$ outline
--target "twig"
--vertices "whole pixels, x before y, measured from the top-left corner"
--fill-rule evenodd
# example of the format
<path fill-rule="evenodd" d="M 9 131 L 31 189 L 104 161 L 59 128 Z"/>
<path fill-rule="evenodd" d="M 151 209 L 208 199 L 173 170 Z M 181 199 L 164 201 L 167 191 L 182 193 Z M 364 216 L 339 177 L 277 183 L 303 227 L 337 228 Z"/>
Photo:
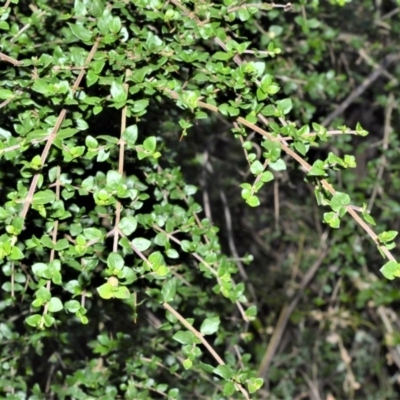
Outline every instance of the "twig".
<path fill-rule="evenodd" d="M 8 62 L 14 65 L 15 66 L 21 65 L 22 63 L 22 62 L 15 59 L 11 57 L 6 55 L 6 54 L 0 52 L 0 60 Z"/>
<path fill-rule="evenodd" d="M 18 31 L 10 41 L 10 43 L 14 43 L 21 34 L 31 27 L 31 23 L 28 23 Z M 46 14 L 46 11 L 42 11 L 42 12 L 38 14 L 36 18 L 40 19 L 42 16 Z"/>
<path fill-rule="evenodd" d="M 41 164 L 44 165 L 51 147 L 65 117 L 67 111 L 66 109 L 62 109 L 58 117 L 54 127 L 51 133 L 48 138 L 44 149 L 41 156 Z M 36 173 L 33 178 L 26 198 L 25 199 L 22 211 L 21 212 L 21 217 L 25 218 L 27 214 L 31 204 L 33 200 L 33 196 L 35 192 L 40 173 Z M 96 52 L 100 42 L 100 38 L 98 38 L 93 45 L 91 50 L 85 62 L 85 66 L 89 64 Z M 85 70 L 81 70 L 72 87 L 72 92 L 75 92 L 78 88 L 85 74 Z"/>
<path fill-rule="evenodd" d="M 217 280 L 218 284 L 221 285 L 221 281 L 217 271 L 213 267 L 210 263 L 206 262 L 199 254 L 192 252 L 194 253 L 191 253 L 193 257 L 207 268 L 214 276 Z M 153 228 L 158 231 L 164 233 L 168 238 L 181 246 L 181 241 L 175 237 L 170 233 L 168 233 L 157 225 L 153 225 Z M 240 302 L 237 300 L 235 303 L 244 321 L 248 323 L 250 321 L 249 320 Z"/>
<path fill-rule="evenodd" d="M 203 163 L 202 161 L 203 166 L 201 175 L 200 184 L 202 188 L 203 202 L 204 212 L 207 219 L 212 223 L 212 216 L 209 196 L 207 188 L 207 168 L 209 167 L 209 163 L 208 161 L 209 155 L 207 151 L 204 151 L 203 154 Z"/>
<path fill-rule="evenodd" d="M 385 114 L 384 133 L 382 149 L 382 154 L 380 162 L 376 176 L 376 182 L 374 186 L 368 206 L 368 210 L 371 211 L 379 189 L 382 181 L 383 175 L 386 165 L 387 161 L 386 156 L 386 152 L 389 146 L 389 141 L 392 128 L 391 125 L 391 120 L 392 114 L 395 104 L 393 93 L 390 93 L 388 99 L 387 108 L 386 106 Z"/>
<path fill-rule="evenodd" d="M 257 304 L 257 296 L 254 287 L 249 279 L 249 278 L 238 253 L 236 247 L 233 236 L 232 221 L 231 215 L 228 203 L 224 192 L 221 188 L 219 191 L 221 201 L 223 205 L 228 238 L 228 244 L 231 252 L 234 257 L 240 274 L 242 278 L 246 283 L 248 287 L 254 302 Z"/>
<path fill-rule="evenodd" d="M 273 358 L 278 348 L 287 324 L 291 315 L 296 307 L 305 289 L 311 281 L 328 253 L 327 249 L 320 251 L 320 255 L 304 276 L 301 282 L 298 292 L 289 304 L 285 304 L 282 309 L 276 326 L 266 351 L 258 369 L 258 376 L 262 377 L 266 376 Z"/>
<path fill-rule="evenodd" d="M 200 332 L 196 330 L 193 326 L 189 324 L 183 316 L 179 313 L 171 306 L 167 303 L 163 303 L 163 307 L 176 317 L 184 327 L 194 334 L 201 342 L 205 346 L 209 352 L 218 363 L 220 365 L 225 365 L 225 363 L 222 359 L 214 349 L 208 342 Z M 235 384 L 241 392 L 245 397 L 246 399 L 250 399 L 249 395 L 245 388 L 239 383 L 235 381 Z"/>
<path fill-rule="evenodd" d="M 373 72 L 342 102 L 338 108 L 326 117 L 322 124 L 324 126 L 328 126 L 331 122 L 345 111 L 349 106 L 353 102 L 377 79 L 380 75 L 384 73 L 386 69 L 394 62 L 400 58 L 400 53 L 393 53 L 386 56 L 383 61 L 375 71 Z"/>

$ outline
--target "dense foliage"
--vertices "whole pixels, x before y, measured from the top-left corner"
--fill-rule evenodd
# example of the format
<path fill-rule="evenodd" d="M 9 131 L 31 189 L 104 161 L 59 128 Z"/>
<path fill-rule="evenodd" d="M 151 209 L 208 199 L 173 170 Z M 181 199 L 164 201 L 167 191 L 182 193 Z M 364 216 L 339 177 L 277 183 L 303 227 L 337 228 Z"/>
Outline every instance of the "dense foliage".
<path fill-rule="evenodd" d="M 303 0 L 283 4 L 238 1 L 84 0 L 27 2 L 7 0 L 0 9 L 0 109 L 0 258 L 1 262 L 0 321 L 0 397 L 15 399 L 223 399 L 227 398 L 288 399 L 398 399 L 400 324 L 396 311 L 400 294 L 395 278 L 400 276 L 394 241 L 399 227 L 398 119 L 400 1 Z"/>

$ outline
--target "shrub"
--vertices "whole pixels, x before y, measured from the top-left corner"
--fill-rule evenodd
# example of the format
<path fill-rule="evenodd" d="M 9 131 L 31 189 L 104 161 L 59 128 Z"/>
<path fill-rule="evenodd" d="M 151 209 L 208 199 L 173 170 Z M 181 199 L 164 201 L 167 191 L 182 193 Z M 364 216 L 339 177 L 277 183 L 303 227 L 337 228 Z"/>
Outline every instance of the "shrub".
<path fill-rule="evenodd" d="M 337 334 L 337 325 L 352 325 L 340 316 L 335 316 L 323 293 L 311 296 L 316 308 L 291 314 L 322 264 L 323 290 L 335 297 L 334 278 L 340 263 L 345 263 L 337 282 L 358 287 L 357 295 L 344 289 L 341 301 L 350 305 L 356 297 L 358 308 L 392 286 L 370 276 L 360 276 L 352 263 L 366 263 L 365 233 L 387 261 L 380 270 L 390 281 L 400 275 L 399 265 L 391 252 L 398 231 L 382 229 L 379 235 L 370 226 L 376 225 L 364 196 L 356 193 L 353 176 L 347 169 L 356 167 L 356 154 L 350 144 L 351 137 L 368 134 L 359 122 L 352 130 L 334 118 L 338 127 L 329 130 L 330 121 L 322 123 L 341 93 L 347 76 L 323 65 L 342 28 L 320 18 L 319 12 L 341 13 L 341 9 L 314 0 L 308 9 L 301 4 L 251 4 L 228 0 L 218 4 L 199 1 L 192 2 L 145 0 L 106 3 L 101 0 L 77 0 L 73 3 L 37 1 L 35 5 L 9 0 L 1 10 L 2 45 L 0 154 L 2 158 L 0 220 L 4 228 L 0 240 L 3 279 L 0 328 L 2 367 L 0 392 L 8 398 L 138 399 L 157 398 L 246 398 L 268 396 L 264 378 L 271 382 L 274 397 L 294 398 L 299 371 L 313 353 L 309 341 L 313 326 L 304 327 L 306 345 L 290 368 L 283 370 L 271 363 L 289 318 L 300 325 L 309 311 L 316 321 L 326 321 L 325 311 L 331 324 L 325 341 L 318 341 L 327 379 L 334 374 L 338 356 L 333 347 L 338 346 L 345 376 L 333 381 L 338 387 L 344 379 L 344 389 L 329 388 L 335 395 L 350 398 L 361 386 L 356 379 L 365 374 L 363 362 L 352 366 L 346 355 L 346 334 Z M 264 241 L 266 252 L 279 260 L 278 243 L 297 244 L 297 262 L 292 250 L 281 271 L 258 272 L 246 266 L 252 259 L 245 249 Z M 294 218 L 289 229 L 280 222 L 277 191 L 285 180 L 295 182 L 281 189 L 285 201 L 295 194 L 293 214 L 284 210 L 284 218 Z M 330 239 L 319 223 L 314 230 L 314 198 L 326 209 L 322 219 L 327 226 L 340 229 Z M 267 348 L 257 345 L 257 338 L 265 339 L 283 300 L 288 298 Z M 265 218 L 275 219 L 275 230 L 265 239 L 253 232 L 265 224 Z M 387 306 L 399 297 L 391 293 L 377 309 L 383 321 L 391 313 Z M 239 226 L 252 232 L 237 246 Z M 296 284 L 301 257 L 304 274 L 300 284 Z M 234 167 L 246 171 L 239 182 Z M 221 239 L 218 226 L 227 225 Z M 232 222 L 231 209 L 240 208 Z M 240 186 L 243 204 L 236 198 Z M 257 317 L 257 309 L 269 318 Z M 382 209 L 382 222 L 389 219 Z M 335 145 L 328 147 L 332 139 L 338 137 Z M 367 179 L 367 190 L 375 184 Z M 308 382 L 305 371 L 301 383 Z"/>

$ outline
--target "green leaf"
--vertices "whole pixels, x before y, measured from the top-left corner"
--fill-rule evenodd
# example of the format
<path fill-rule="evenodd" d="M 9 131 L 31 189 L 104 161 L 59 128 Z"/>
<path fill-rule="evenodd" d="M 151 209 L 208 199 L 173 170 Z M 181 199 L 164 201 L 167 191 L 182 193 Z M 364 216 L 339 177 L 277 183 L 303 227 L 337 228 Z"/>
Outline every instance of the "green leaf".
<path fill-rule="evenodd" d="M 73 313 L 76 313 L 80 308 L 81 307 L 79 302 L 76 300 L 71 300 L 64 303 L 64 307 L 66 311 Z"/>
<path fill-rule="evenodd" d="M 135 102 L 132 110 L 135 113 L 142 113 L 147 107 L 149 103 L 150 102 L 146 99 L 144 99 Z"/>
<path fill-rule="evenodd" d="M 193 247 L 191 242 L 187 240 L 182 240 L 181 243 L 181 248 L 184 252 L 188 252 L 193 251 Z"/>
<path fill-rule="evenodd" d="M 126 102 L 127 98 L 127 93 L 124 87 L 124 85 L 118 82 L 112 82 L 110 91 L 112 97 L 114 101 L 118 103 L 122 103 Z"/>
<path fill-rule="evenodd" d="M 204 320 L 200 328 L 200 332 L 204 335 L 208 335 L 213 334 L 218 331 L 218 330 L 220 323 L 220 318 L 218 317 L 211 317 Z"/>
<path fill-rule="evenodd" d="M 264 168 L 260 161 L 256 160 L 251 165 L 250 170 L 254 175 L 258 175 L 263 172 Z"/>
<path fill-rule="evenodd" d="M 212 59 L 215 60 L 225 61 L 230 59 L 231 57 L 232 59 L 232 54 L 230 53 L 225 52 L 221 51 L 217 51 L 212 55 Z"/>
<path fill-rule="evenodd" d="M 159 266 L 152 268 L 154 269 L 154 273 L 153 276 L 157 279 L 161 279 L 169 275 L 170 273 L 170 269 L 165 265 L 159 265 Z"/>
<path fill-rule="evenodd" d="M 296 141 L 295 143 L 294 141 L 294 146 L 297 151 L 302 155 L 306 155 L 307 151 L 309 146 L 307 144 L 307 146 L 302 142 Z"/>
<path fill-rule="evenodd" d="M 47 190 L 36 192 L 33 197 L 33 205 L 42 205 L 54 202 L 55 198 L 55 193 L 48 189 Z"/>
<path fill-rule="evenodd" d="M 326 176 L 326 173 L 324 167 L 324 162 L 321 160 L 317 160 L 312 166 L 312 167 L 308 174 L 314 176 Z"/>
<path fill-rule="evenodd" d="M 193 363 L 190 359 L 185 359 L 182 364 L 185 369 L 186 370 L 190 369 L 192 367 Z"/>
<path fill-rule="evenodd" d="M 239 186 L 242 188 L 241 195 L 244 200 L 247 200 L 252 194 L 252 186 L 250 184 L 246 183 L 242 184 Z"/>
<path fill-rule="evenodd" d="M 48 266 L 46 264 L 42 263 L 36 263 L 32 265 L 32 271 L 35 275 L 39 277 L 43 277 L 48 270 Z"/>
<path fill-rule="evenodd" d="M 109 28 L 112 33 L 117 34 L 121 29 L 121 21 L 119 17 L 113 17 L 109 25 Z"/>
<path fill-rule="evenodd" d="M 276 109 L 274 105 L 270 104 L 269 104 L 261 110 L 261 114 L 265 116 L 275 116 L 276 112 Z"/>
<path fill-rule="evenodd" d="M 274 178 L 273 174 L 269 171 L 266 171 L 262 173 L 260 178 L 261 182 L 266 183 L 273 180 Z"/>
<path fill-rule="evenodd" d="M 172 399 L 170 400 L 178 399 L 179 395 L 179 389 L 175 388 L 168 391 L 168 398 Z"/>
<path fill-rule="evenodd" d="M 260 202 L 257 196 L 252 195 L 252 196 L 249 197 L 246 201 L 246 203 L 252 207 L 256 207 L 260 205 Z"/>
<path fill-rule="evenodd" d="M 144 142 L 143 143 L 143 148 L 150 153 L 154 153 L 154 152 L 156 148 L 156 137 L 152 136 L 147 138 L 146 138 Z"/>
<path fill-rule="evenodd" d="M 330 202 L 333 211 L 338 212 L 340 211 L 340 209 L 350 204 L 351 200 L 349 196 L 345 193 L 337 192 L 335 192 Z"/>
<path fill-rule="evenodd" d="M 176 259 L 179 258 L 179 254 L 176 250 L 171 248 L 171 249 L 166 250 L 165 252 L 167 256 L 168 257 L 172 259 Z"/>
<path fill-rule="evenodd" d="M 113 297 L 120 299 L 126 299 L 130 298 L 130 293 L 127 287 L 123 286 L 121 286 L 117 288 L 119 289 L 113 291 Z"/>
<path fill-rule="evenodd" d="M 34 314 L 26 318 L 25 321 L 29 326 L 36 327 L 38 328 L 41 322 L 42 316 L 38 314 Z"/>
<path fill-rule="evenodd" d="M 122 135 L 122 139 L 126 141 L 128 146 L 132 146 L 131 147 L 136 143 L 138 135 L 138 132 L 137 125 L 132 125 L 128 127 L 127 127 L 123 133 Z"/>
<path fill-rule="evenodd" d="M 174 334 L 173 339 L 182 344 L 194 344 L 199 342 L 199 341 L 193 333 L 189 331 L 184 331 L 180 330 Z"/>
<path fill-rule="evenodd" d="M 368 135 L 368 131 L 364 130 L 359 122 L 358 122 L 356 126 L 356 133 L 361 136 L 366 136 Z"/>
<path fill-rule="evenodd" d="M 358 165 L 356 165 L 356 160 L 354 156 L 352 155 L 345 155 L 344 157 L 344 161 L 345 165 L 349 168 L 354 168 Z"/>
<path fill-rule="evenodd" d="M 108 282 L 104 284 L 97 288 L 97 292 L 98 292 L 101 298 L 106 299 L 111 299 L 113 296 L 113 286 L 109 283 Z"/>
<path fill-rule="evenodd" d="M 49 312 L 58 312 L 62 310 L 63 309 L 63 305 L 60 299 L 56 297 L 52 297 L 49 302 L 48 307 Z"/>
<path fill-rule="evenodd" d="M 249 391 L 249 393 L 253 393 L 260 389 L 264 383 L 264 380 L 261 378 L 251 378 L 246 380 L 246 384 Z"/>
<path fill-rule="evenodd" d="M 136 230 L 137 226 L 137 220 L 135 217 L 131 216 L 127 216 L 122 218 L 118 226 L 124 235 L 128 236 L 130 235 Z"/>
<path fill-rule="evenodd" d="M 155 237 L 153 242 L 159 246 L 164 246 L 169 242 L 168 240 L 168 236 L 163 232 L 159 232 Z"/>
<path fill-rule="evenodd" d="M 42 300 L 43 303 L 47 302 L 51 299 L 51 295 L 50 291 L 46 288 L 44 287 L 40 287 L 35 293 L 35 297 L 38 299 Z"/>
<path fill-rule="evenodd" d="M 233 378 L 234 374 L 233 370 L 232 369 L 229 365 L 220 365 L 215 368 L 214 367 L 213 373 L 220 376 L 225 379 L 228 380 Z"/>
<path fill-rule="evenodd" d="M 124 261 L 120 254 L 115 252 L 111 252 L 108 257 L 107 260 L 107 266 L 112 270 L 122 270 L 122 269 L 124 266 Z"/>
<path fill-rule="evenodd" d="M 375 220 L 374 219 L 369 213 L 365 212 L 363 212 L 362 215 L 365 221 L 371 225 L 375 226 L 376 224 Z"/>
<path fill-rule="evenodd" d="M 293 105 L 291 100 L 290 98 L 286 98 L 286 99 L 279 100 L 275 103 L 277 108 L 281 113 L 285 115 L 289 113 L 291 110 Z"/>
<path fill-rule="evenodd" d="M 176 278 L 172 278 L 167 280 L 163 285 L 161 293 L 162 293 L 164 303 L 165 302 L 170 302 L 174 300 L 176 292 L 176 288 L 177 284 Z"/>
<path fill-rule="evenodd" d="M 136 238 L 131 242 L 133 246 L 135 246 L 136 249 L 142 252 L 148 250 L 152 242 L 147 239 L 143 238 Z"/>
<path fill-rule="evenodd" d="M 245 21 L 247 21 L 250 17 L 251 16 L 249 12 L 246 8 L 240 8 L 238 11 L 238 15 L 240 20 L 244 22 Z"/>
<path fill-rule="evenodd" d="M 279 159 L 274 162 L 269 163 L 268 167 L 269 166 L 272 169 L 276 171 L 279 171 L 286 170 L 286 165 L 283 159 Z"/>
<path fill-rule="evenodd" d="M 77 24 L 68 23 L 69 26 L 72 32 L 76 37 L 85 42 L 87 42 L 91 40 L 92 36 L 92 32 L 84 27 L 84 26 Z"/>
<path fill-rule="evenodd" d="M 386 278 L 390 280 L 392 280 L 396 278 L 396 277 L 400 277 L 400 264 L 395 261 L 389 261 L 381 267 L 380 271 L 384 276 Z"/>
<path fill-rule="evenodd" d="M 233 395 L 236 391 L 236 390 L 235 386 L 233 382 L 229 381 L 230 382 L 225 383 L 223 391 L 224 396 L 229 396 L 229 397 Z"/>
<path fill-rule="evenodd" d="M 13 246 L 11 252 L 10 257 L 9 255 L 10 260 L 11 260 L 15 261 L 20 260 L 24 258 L 24 255 L 22 251 L 17 246 Z"/>
<path fill-rule="evenodd" d="M 257 314 L 257 306 L 253 305 L 254 306 L 250 306 L 245 312 L 245 314 L 249 319 L 251 321 L 252 321 L 256 318 Z"/>
<path fill-rule="evenodd" d="M 380 242 L 386 244 L 394 240 L 394 239 L 398 234 L 398 232 L 396 231 L 390 230 L 392 231 L 385 231 L 378 235 L 378 238 Z"/>
<path fill-rule="evenodd" d="M 69 243 L 67 239 L 61 239 L 57 241 L 54 247 L 56 251 L 60 251 L 69 248 Z"/>
<path fill-rule="evenodd" d="M 327 212 L 329 213 L 324 213 L 324 221 L 328 224 L 333 228 L 335 228 L 335 229 L 340 227 L 340 219 L 337 213 L 335 212 Z"/>
<path fill-rule="evenodd" d="M 43 323 L 44 321 L 44 326 L 46 327 L 50 327 L 54 324 L 55 320 L 51 315 L 47 314 L 45 314 L 42 318 Z"/>
<path fill-rule="evenodd" d="M 91 149 L 96 149 L 98 146 L 98 141 L 93 137 L 89 135 L 87 137 L 86 135 L 85 142 L 86 146 Z"/>
<path fill-rule="evenodd" d="M 103 234 L 100 229 L 94 228 L 87 228 L 83 230 L 83 234 L 86 239 L 92 241 L 97 241 L 103 238 Z M 79 232 L 76 233 L 79 234 Z"/>
<path fill-rule="evenodd" d="M 122 181 L 122 177 L 120 173 L 116 171 L 110 170 L 107 172 L 106 183 L 107 187 L 110 189 L 115 190 L 120 182 Z"/>

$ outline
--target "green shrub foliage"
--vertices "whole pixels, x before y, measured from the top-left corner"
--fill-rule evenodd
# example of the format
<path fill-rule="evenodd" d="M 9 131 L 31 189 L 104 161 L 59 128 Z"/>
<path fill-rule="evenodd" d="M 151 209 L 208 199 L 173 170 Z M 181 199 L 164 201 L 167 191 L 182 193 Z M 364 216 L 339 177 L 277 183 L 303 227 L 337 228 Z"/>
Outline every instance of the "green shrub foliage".
<path fill-rule="evenodd" d="M 389 305 L 399 297 L 391 283 L 375 270 L 368 272 L 367 265 L 371 259 L 389 281 L 400 275 L 400 267 L 392 253 L 397 232 L 384 227 L 394 221 L 387 209 L 400 210 L 394 193 L 389 207 L 384 205 L 385 185 L 379 193 L 372 175 L 380 161 L 370 161 L 370 171 L 355 170 L 359 156 L 353 143 L 368 143 L 362 123 L 349 128 L 339 113 L 328 120 L 335 107 L 354 89 L 347 82 L 360 78 L 347 67 L 363 49 L 367 64 L 376 66 L 387 54 L 376 55 L 381 32 L 369 33 L 365 27 L 372 2 L 318 1 L 279 4 L 230 0 L 211 2 L 207 0 L 115 0 L 35 1 L 7 0 L 0 8 L 1 49 L 0 92 L 0 225 L 1 294 L 0 299 L 0 394 L 8 399 L 154 399 L 296 398 L 318 378 L 309 376 L 311 366 L 321 381 L 321 393 L 339 398 L 381 398 L 394 394 L 368 377 L 369 351 L 349 347 L 376 343 L 380 339 L 359 325 L 373 323 L 361 310 L 369 305 L 383 320 L 390 314 Z M 372 14 L 390 45 L 398 33 L 383 9 Z M 346 12 L 358 18 L 350 34 L 342 30 Z M 285 331 L 295 350 L 277 350 Z M 376 226 L 368 200 L 373 192 L 377 199 Z M 391 98 L 378 93 L 380 106 L 389 110 Z M 396 154 L 386 147 L 385 169 Z M 387 345 L 392 349 L 398 340 L 392 331 Z M 340 314 L 340 302 L 348 309 L 349 321 Z M 376 368 L 384 365 L 384 354 L 376 357 Z M 316 273 L 320 290 L 309 284 Z M 303 293 L 308 301 L 294 311 Z M 363 44 L 362 36 L 370 34 L 370 44 Z M 385 91 L 397 86 L 392 77 Z M 348 351 L 359 357 L 352 363 Z M 285 330 L 290 317 L 294 328 Z M 267 236 L 258 233 L 267 226 Z"/>

